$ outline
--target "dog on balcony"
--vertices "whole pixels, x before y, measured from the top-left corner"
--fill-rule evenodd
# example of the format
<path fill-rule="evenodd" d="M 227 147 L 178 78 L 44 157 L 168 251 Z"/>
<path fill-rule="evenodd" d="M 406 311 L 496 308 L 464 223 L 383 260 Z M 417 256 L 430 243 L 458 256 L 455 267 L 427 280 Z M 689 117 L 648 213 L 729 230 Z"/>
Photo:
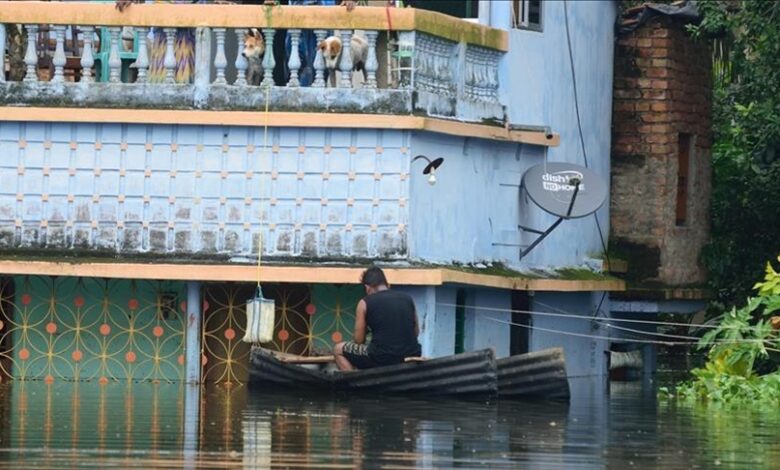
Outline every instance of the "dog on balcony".
<path fill-rule="evenodd" d="M 340 62 L 343 47 L 341 39 L 336 36 L 330 36 L 319 43 L 318 46 L 324 58 L 329 80 L 328 81 L 332 87 L 336 87 L 336 79 L 335 72 L 338 68 Z M 353 35 L 350 42 L 350 50 L 351 54 L 353 71 L 362 71 L 364 80 L 366 79 L 365 63 L 367 58 L 368 46 L 366 40 L 360 37 Z"/>
<path fill-rule="evenodd" d="M 244 34 L 244 42 L 242 52 L 242 56 L 247 59 L 248 65 L 246 75 L 247 83 L 256 86 L 260 84 L 263 78 L 264 71 L 262 65 L 265 49 L 265 42 L 262 33 L 256 28 L 251 28 Z"/>

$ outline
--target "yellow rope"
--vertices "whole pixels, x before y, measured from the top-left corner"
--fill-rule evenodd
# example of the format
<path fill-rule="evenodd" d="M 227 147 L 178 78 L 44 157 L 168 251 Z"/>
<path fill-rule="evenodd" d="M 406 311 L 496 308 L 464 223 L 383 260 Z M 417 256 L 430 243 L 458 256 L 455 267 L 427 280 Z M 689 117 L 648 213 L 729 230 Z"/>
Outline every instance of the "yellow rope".
<path fill-rule="evenodd" d="M 260 226 L 258 241 L 257 280 L 257 291 L 260 292 L 261 277 L 261 263 L 263 247 L 263 229 L 262 218 L 263 214 L 262 209 L 263 205 L 262 182 L 263 175 L 262 166 L 263 159 L 268 155 L 268 122 L 270 95 L 271 85 L 265 86 L 266 94 L 264 116 L 264 134 L 263 151 L 259 163 L 259 220 L 259 228 Z"/>

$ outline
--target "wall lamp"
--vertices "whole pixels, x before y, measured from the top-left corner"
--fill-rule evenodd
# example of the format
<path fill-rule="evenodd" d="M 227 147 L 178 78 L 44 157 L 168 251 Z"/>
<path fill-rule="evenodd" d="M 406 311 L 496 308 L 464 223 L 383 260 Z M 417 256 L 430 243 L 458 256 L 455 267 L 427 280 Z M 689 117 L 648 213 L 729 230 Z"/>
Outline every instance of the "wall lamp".
<path fill-rule="evenodd" d="M 419 159 L 426 160 L 427 164 L 423 170 L 423 174 L 428 175 L 428 183 L 431 185 L 435 185 L 437 180 L 436 178 L 435 171 L 440 167 L 444 160 L 442 157 L 431 160 L 426 156 L 422 155 L 418 155 L 412 160 L 412 164 Z"/>

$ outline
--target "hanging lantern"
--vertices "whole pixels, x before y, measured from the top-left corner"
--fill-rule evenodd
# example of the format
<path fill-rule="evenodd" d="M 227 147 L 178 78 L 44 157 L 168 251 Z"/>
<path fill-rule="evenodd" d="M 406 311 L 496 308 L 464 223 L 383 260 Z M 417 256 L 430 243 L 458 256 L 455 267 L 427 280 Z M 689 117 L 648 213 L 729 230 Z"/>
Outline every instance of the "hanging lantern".
<path fill-rule="evenodd" d="M 247 318 L 246 333 L 242 341 L 255 344 L 260 343 L 269 343 L 273 338 L 273 334 L 275 322 L 275 301 L 272 299 L 267 299 L 263 297 L 261 287 L 258 285 L 257 291 L 255 297 L 247 301 L 246 308 L 246 320 Z"/>

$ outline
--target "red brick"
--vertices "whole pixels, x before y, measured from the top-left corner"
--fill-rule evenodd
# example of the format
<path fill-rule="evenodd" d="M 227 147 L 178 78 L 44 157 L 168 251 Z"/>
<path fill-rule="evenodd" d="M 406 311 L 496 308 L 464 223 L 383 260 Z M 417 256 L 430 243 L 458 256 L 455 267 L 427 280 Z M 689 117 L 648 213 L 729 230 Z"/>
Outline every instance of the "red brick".
<path fill-rule="evenodd" d="M 664 90 L 645 90 L 641 92 L 641 99 L 658 100 L 663 100 L 668 98 L 668 92 Z"/>
<path fill-rule="evenodd" d="M 642 113 L 641 116 L 642 121 L 646 123 L 657 123 L 668 122 L 670 118 L 667 113 L 658 113 L 649 112 L 645 113 Z"/>
<path fill-rule="evenodd" d="M 652 58 L 664 58 L 669 57 L 669 49 L 666 48 L 654 47 L 650 49 L 649 50 L 648 56 Z"/>
<path fill-rule="evenodd" d="M 655 38 L 665 38 L 670 36 L 670 32 L 669 29 L 661 28 L 663 29 L 656 29 L 652 31 L 651 36 Z"/>
<path fill-rule="evenodd" d="M 649 134 L 645 139 L 646 142 L 652 144 L 665 144 L 669 143 L 670 139 L 669 134 Z"/>
<path fill-rule="evenodd" d="M 652 108 L 651 107 L 649 103 L 645 101 L 637 101 L 634 106 L 636 111 L 648 111 Z"/>
<path fill-rule="evenodd" d="M 650 106 L 653 112 L 654 111 L 661 112 L 665 112 L 670 110 L 670 106 L 668 102 L 662 102 L 658 103 L 654 103 Z"/>
<path fill-rule="evenodd" d="M 669 70 L 666 68 L 654 67 L 646 70 L 645 76 L 652 78 L 667 78 L 669 75 Z"/>
<path fill-rule="evenodd" d="M 656 154 L 666 154 L 670 152 L 672 146 L 660 144 L 658 145 L 652 145 L 651 148 L 651 153 Z"/>
<path fill-rule="evenodd" d="M 652 39 L 651 43 L 653 47 L 660 47 L 665 48 L 672 47 L 672 40 L 667 38 L 660 38 L 658 39 Z"/>
<path fill-rule="evenodd" d="M 637 86 L 640 88 L 651 88 L 652 84 L 651 80 L 647 78 L 641 78 L 637 80 Z"/>
<path fill-rule="evenodd" d="M 651 131 L 654 133 L 668 133 L 672 130 L 670 125 L 668 124 L 655 124 L 657 125 L 653 125 Z"/>
<path fill-rule="evenodd" d="M 653 42 L 652 39 L 648 38 L 641 38 L 637 40 L 637 47 L 651 47 Z"/>
<path fill-rule="evenodd" d="M 655 90 L 664 90 L 669 88 L 669 81 L 667 80 L 653 80 L 652 83 L 652 88 Z"/>

